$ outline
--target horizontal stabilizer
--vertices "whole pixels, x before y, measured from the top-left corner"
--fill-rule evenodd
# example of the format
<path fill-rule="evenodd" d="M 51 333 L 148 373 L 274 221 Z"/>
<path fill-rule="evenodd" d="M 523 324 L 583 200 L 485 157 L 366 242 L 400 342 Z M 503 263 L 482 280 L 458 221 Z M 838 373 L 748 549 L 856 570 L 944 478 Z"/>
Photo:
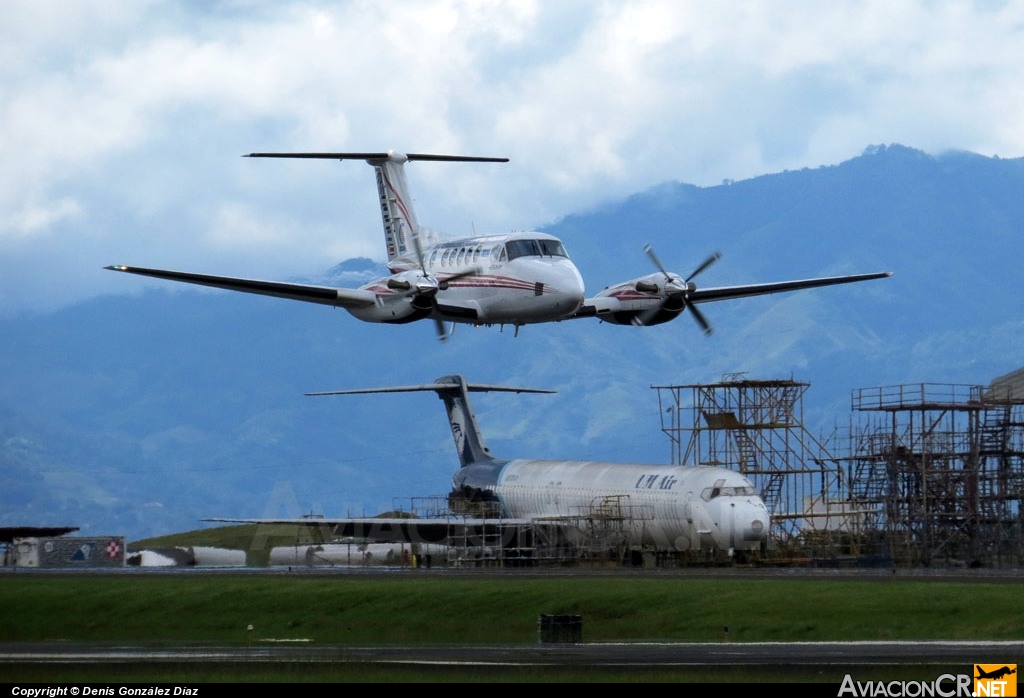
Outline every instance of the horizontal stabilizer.
<path fill-rule="evenodd" d="M 431 391 L 440 393 L 450 391 L 460 391 L 460 386 L 456 384 L 432 383 L 428 384 L 380 388 L 358 389 L 314 392 L 306 393 L 307 396 L 315 396 L 357 394 L 390 393 Z M 501 392 L 524 393 L 552 394 L 558 391 L 550 390 L 479 384 L 466 384 L 465 389 L 470 392 Z"/>
<path fill-rule="evenodd" d="M 467 156 L 434 154 L 404 153 L 390 152 L 365 152 L 327 153 L 303 152 L 249 153 L 243 157 L 272 158 L 317 159 L 344 160 L 364 160 L 368 162 L 390 160 L 421 161 L 481 162 L 508 162 L 509 158 Z"/>

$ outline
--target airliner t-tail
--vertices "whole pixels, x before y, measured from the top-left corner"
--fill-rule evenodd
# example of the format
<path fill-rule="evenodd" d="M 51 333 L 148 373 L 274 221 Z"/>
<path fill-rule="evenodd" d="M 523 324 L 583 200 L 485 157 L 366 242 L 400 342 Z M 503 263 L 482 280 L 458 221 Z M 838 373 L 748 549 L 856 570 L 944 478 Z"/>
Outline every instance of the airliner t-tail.
<path fill-rule="evenodd" d="M 386 152 L 352 153 L 251 153 L 246 157 L 348 160 L 364 160 L 375 169 L 390 275 L 357 288 L 341 288 L 241 278 L 113 264 L 106 269 L 170 280 L 341 307 L 363 321 L 397 324 L 432 318 L 443 341 L 454 322 L 482 326 L 514 326 L 516 333 L 524 325 L 590 317 L 621 325 L 657 325 L 674 319 L 688 309 L 707 335 L 713 330 L 697 305 L 708 302 L 890 277 L 891 272 L 885 272 L 699 289 L 693 279 L 721 257 L 716 251 L 686 277 L 666 271 L 650 246 L 644 247 L 657 272 L 607 287 L 591 299 L 586 297 L 582 278 L 559 238 L 540 232 L 518 232 L 434 241 L 428 245 L 415 215 L 404 168 L 407 161 L 508 162 L 506 158 Z"/>
<path fill-rule="evenodd" d="M 212 522 L 283 524 L 332 527 L 334 535 L 415 543 L 448 543 L 455 539 L 484 540 L 498 528 L 506 547 L 516 543 L 513 533 L 521 527 L 545 526 L 558 531 L 562 540 L 580 544 L 597 521 L 621 523 L 622 544 L 635 550 L 642 548 L 668 552 L 727 552 L 737 557 L 761 550 L 769 535 L 769 513 L 751 481 L 738 472 L 714 466 L 680 466 L 537 459 L 505 459 L 494 457 L 484 441 L 469 401 L 468 392 L 550 393 L 554 391 L 492 385 L 469 384 L 462 375 L 447 375 L 430 384 L 310 393 L 324 395 L 433 391 L 443 400 L 460 463 L 448 499 L 450 515 L 430 519 L 396 518 L 205 519 Z"/>

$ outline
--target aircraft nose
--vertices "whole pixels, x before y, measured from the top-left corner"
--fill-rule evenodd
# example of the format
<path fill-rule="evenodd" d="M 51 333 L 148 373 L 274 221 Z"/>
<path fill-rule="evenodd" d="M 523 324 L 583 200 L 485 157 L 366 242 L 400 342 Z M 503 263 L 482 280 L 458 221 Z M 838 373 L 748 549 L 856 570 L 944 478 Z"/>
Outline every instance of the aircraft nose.
<path fill-rule="evenodd" d="M 546 261 L 544 266 L 538 268 L 538 278 L 542 279 L 546 292 L 537 301 L 545 306 L 550 310 L 566 315 L 576 312 L 582 305 L 585 299 L 585 291 L 583 279 L 575 265 L 570 260 L 562 259 L 554 262 Z"/>
<path fill-rule="evenodd" d="M 743 534 L 744 540 L 753 541 L 761 541 L 766 539 L 768 530 L 766 521 L 761 518 L 753 518 L 744 529 Z"/>
<path fill-rule="evenodd" d="M 758 542 L 766 540 L 769 532 L 769 518 L 766 509 L 763 504 L 755 503 L 748 503 L 744 508 L 743 514 L 741 518 L 742 532 L 743 541 Z"/>
<path fill-rule="evenodd" d="M 577 269 L 573 267 L 574 274 L 571 279 L 566 285 L 566 293 L 574 304 L 577 310 L 583 303 L 585 299 L 585 286 L 581 275 Z"/>

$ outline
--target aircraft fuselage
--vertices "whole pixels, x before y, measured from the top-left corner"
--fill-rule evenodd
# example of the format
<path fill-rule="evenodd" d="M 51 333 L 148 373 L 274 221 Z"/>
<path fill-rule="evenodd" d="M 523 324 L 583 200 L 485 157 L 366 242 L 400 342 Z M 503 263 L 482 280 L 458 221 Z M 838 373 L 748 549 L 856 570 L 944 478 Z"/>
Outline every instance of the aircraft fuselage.
<path fill-rule="evenodd" d="M 521 459 L 512 461 L 474 464 L 461 468 L 453 478 L 453 490 L 480 500 L 492 499 L 500 503 L 502 517 L 556 522 L 564 526 L 575 519 L 582 526 L 597 520 L 621 524 L 632 541 L 664 550 L 684 551 L 713 550 L 757 551 L 767 539 L 769 516 L 765 505 L 748 479 L 735 471 L 709 466 L 678 466 L 572 461 Z"/>
<path fill-rule="evenodd" d="M 540 232 L 522 232 L 449 241 L 427 248 L 422 255 L 426 274 L 437 280 L 439 289 L 429 303 L 421 303 L 421 297 L 413 292 L 417 281 L 423 274 L 418 261 L 411 258 L 397 258 L 388 263 L 392 275 L 361 287 L 377 296 L 377 302 L 371 306 L 347 309 L 357 318 L 368 321 L 402 323 L 427 318 L 480 325 L 503 324 L 519 325 L 555 321 L 571 317 L 582 306 L 585 294 L 582 277 L 557 238 Z"/>

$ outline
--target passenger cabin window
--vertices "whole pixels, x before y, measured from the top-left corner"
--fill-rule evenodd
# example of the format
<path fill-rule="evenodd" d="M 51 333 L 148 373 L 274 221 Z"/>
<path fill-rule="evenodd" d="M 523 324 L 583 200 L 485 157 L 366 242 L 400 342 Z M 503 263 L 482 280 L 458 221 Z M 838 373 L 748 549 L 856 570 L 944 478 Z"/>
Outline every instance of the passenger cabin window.
<path fill-rule="evenodd" d="M 519 257 L 530 256 L 551 256 L 566 257 L 568 256 L 561 242 L 557 240 L 539 239 L 531 240 L 510 240 L 505 245 L 509 261 Z"/>

